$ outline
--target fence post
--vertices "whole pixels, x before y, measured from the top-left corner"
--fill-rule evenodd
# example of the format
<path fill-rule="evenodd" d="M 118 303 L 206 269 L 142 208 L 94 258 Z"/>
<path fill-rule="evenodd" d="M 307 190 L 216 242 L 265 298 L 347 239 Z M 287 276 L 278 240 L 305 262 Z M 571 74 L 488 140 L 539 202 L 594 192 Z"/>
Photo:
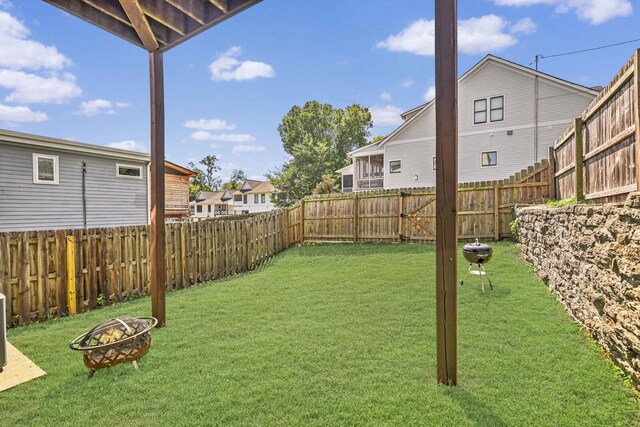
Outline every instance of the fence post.
<path fill-rule="evenodd" d="M 398 240 L 400 244 L 402 242 L 403 220 L 404 197 L 404 195 L 403 191 L 399 191 L 398 216 Z"/>
<path fill-rule="evenodd" d="M 359 226 L 358 221 L 359 214 L 358 212 L 359 206 L 357 193 L 355 191 L 353 194 L 353 208 L 352 223 L 353 241 L 355 244 L 358 240 L 358 230 Z"/>
<path fill-rule="evenodd" d="M 67 236 L 66 257 L 67 297 L 67 304 L 70 317 L 77 313 L 76 298 L 76 279 L 75 256 L 75 240 L 74 236 Z"/>
<path fill-rule="evenodd" d="M 548 195 L 549 199 L 556 199 L 556 186 L 555 179 L 556 167 L 555 150 L 553 146 L 549 148 L 549 156 L 548 179 Z"/>
<path fill-rule="evenodd" d="M 583 174 L 583 136 L 582 132 L 583 122 L 582 117 L 577 117 L 574 122 L 575 142 L 575 193 L 576 201 L 580 201 L 584 200 L 584 196 L 583 183 L 584 179 Z"/>
<path fill-rule="evenodd" d="M 635 93 L 636 99 L 631 102 L 635 102 L 635 115 L 634 119 L 636 132 L 635 150 L 636 154 L 636 191 L 640 191 L 640 49 L 637 49 L 635 53 L 634 73 Z"/>
<path fill-rule="evenodd" d="M 500 210 L 499 189 L 498 181 L 494 181 L 494 240 L 499 242 L 500 236 Z"/>
<path fill-rule="evenodd" d="M 301 198 L 300 203 L 300 244 L 303 245 L 305 240 L 305 225 L 304 220 L 305 204 L 305 200 Z"/>
<path fill-rule="evenodd" d="M 288 248 L 289 246 L 290 237 L 289 232 L 289 208 L 285 206 L 282 210 L 283 218 L 283 225 L 284 229 L 282 233 L 282 237 L 283 241 L 282 248 Z"/>

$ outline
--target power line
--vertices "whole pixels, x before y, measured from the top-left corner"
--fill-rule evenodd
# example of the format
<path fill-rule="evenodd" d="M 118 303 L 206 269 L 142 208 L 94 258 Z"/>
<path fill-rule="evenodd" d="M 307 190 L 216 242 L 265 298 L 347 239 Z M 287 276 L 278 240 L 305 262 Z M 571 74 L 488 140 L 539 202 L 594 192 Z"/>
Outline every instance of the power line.
<path fill-rule="evenodd" d="M 541 59 L 557 57 L 571 55 L 581 53 L 598 50 L 622 45 L 640 41 L 640 38 L 636 38 L 638 39 L 629 40 L 602 46 L 579 50 L 549 55 L 544 55 L 540 54 L 536 55 L 536 61 Z"/>

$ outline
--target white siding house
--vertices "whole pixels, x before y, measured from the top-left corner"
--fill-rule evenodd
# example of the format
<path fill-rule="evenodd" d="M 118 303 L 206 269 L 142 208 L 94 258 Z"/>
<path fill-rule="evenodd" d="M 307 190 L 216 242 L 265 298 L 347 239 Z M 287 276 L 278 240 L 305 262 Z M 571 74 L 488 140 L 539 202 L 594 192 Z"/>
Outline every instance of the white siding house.
<path fill-rule="evenodd" d="M 233 207 L 235 214 L 242 214 L 262 212 L 273 210 L 274 206 L 272 202 L 272 196 L 275 189 L 272 184 L 268 181 L 246 180 L 240 189 L 233 193 L 234 198 Z"/>
<path fill-rule="evenodd" d="M 195 200 L 190 203 L 191 211 L 191 216 L 194 218 L 203 219 L 231 215 L 234 213 L 233 206 L 233 196 L 232 191 L 228 190 L 213 192 L 201 191 Z"/>
<path fill-rule="evenodd" d="M 458 79 L 458 125 L 459 139 L 458 182 L 483 181 L 503 179 L 547 157 L 549 148 L 573 120 L 578 116 L 597 94 L 595 90 L 554 77 L 491 55 L 488 55 Z M 354 164 L 337 172 L 342 174 L 343 190 L 350 191 L 344 184 L 353 181 L 353 190 L 382 189 L 435 186 L 435 100 L 402 114 L 404 123 L 382 141 L 361 148 L 350 153 Z"/>

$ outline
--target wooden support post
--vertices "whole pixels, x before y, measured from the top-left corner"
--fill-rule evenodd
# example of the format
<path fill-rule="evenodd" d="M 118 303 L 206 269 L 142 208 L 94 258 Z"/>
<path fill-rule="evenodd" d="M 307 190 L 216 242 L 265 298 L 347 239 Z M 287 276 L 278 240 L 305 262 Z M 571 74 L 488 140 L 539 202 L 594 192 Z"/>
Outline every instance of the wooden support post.
<path fill-rule="evenodd" d="M 494 185 L 494 240 L 499 242 L 500 236 L 500 197 L 499 199 L 500 189 L 497 181 Z"/>
<path fill-rule="evenodd" d="M 549 157 L 548 178 L 548 198 L 552 200 L 556 200 L 556 185 L 555 181 L 556 165 L 555 150 L 553 146 L 549 148 L 549 152 L 548 159 Z"/>
<path fill-rule="evenodd" d="M 300 244 L 302 245 L 304 244 L 305 236 L 305 225 L 304 220 L 305 204 L 305 200 L 301 198 L 300 205 Z"/>
<path fill-rule="evenodd" d="M 398 200 L 399 198 L 398 207 L 398 240 L 400 244 L 402 242 L 403 220 L 404 194 L 401 190 L 399 193 Z"/>
<path fill-rule="evenodd" d="M 66 266 L 67 288 L 67 299 L 68 313 L 71 317 L 77 313 L 76 296 L 76 278 L 75 255 L 75 238 L 72 236 L 67 236 L 66 253 Z"/>
<path fill-rule="evenodd" d="M 358 242 L 359 234 L 359 211 L 358 213 L 359 206 L 358 197 L 356 192 L 353 192 L 353 213 L 352 222 L 353 242 L 356 243 Z"/>
<path fill-rule="evenodd" d="M 162 51 L 153 51 L 149 53 L 150 65 L 151 123 L 151 276 L 152 314 L 158 321 L 157 328 L 165 326 L 166 320 L 165 294 L 166 288 L 165 243 L 165 177 L 164 168 L 165 146 L 164 123 L 164 97 L 163 60 Z"/>
<path fill-rule="evenodd" d="M 583 166 L 583 134 L 582 130 L 583 124 L 582 117 L 577 117 L 574 122 L 575 140 L 575 193 L 576 201 L 580 201 L 584 200 L 584 192 L 583 185 L 584 181 Z"/>
<path fill-rule="evenodd" d="M 447 385 L 457 385 L 457 221 L 457 65 L 457 0 L 435 0 L 435 66 L 436 100 L 436 257 L 437 371 L 438 382 Z"/>
<path fill-rule="evenodd" d="M 636 134 L 635 148 L 636 158 L 635 166 L 636 172 L 636 191 L 640 192 L 640 49 L 637 49 L 635 53 L 634 73 L 635 95 L 636 99 L 631 101 L 635 104 L 635 116 L 634 118 Z"/>

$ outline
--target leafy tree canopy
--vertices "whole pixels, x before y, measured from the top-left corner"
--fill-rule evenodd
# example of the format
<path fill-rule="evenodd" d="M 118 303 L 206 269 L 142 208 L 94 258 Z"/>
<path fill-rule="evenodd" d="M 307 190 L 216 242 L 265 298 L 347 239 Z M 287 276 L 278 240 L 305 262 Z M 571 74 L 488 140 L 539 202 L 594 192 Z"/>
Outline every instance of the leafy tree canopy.
<path fill-rule="evenodd" d="M 240 189 L 242 185 L 247 178 L 245 172 L 239 169 L 234 169 L 231 174 L 231 176 L 228 182 L 224 183 L 223 189 L 228 190 L 236 190 Z"/>
<path fill-rule="evenodd" d="M 327 174 L 322 176 L 322 181 L 317 184 L 314 189 L 312 194 L 317 195 L 339 193 L 340 191 L 340 187 L 339 182 L 337 176 Z"/>
<path fill-rule="evenodd" d="M 217 173 L 221 170 L 217 164 L 219 160 L 216 155 L 206 155 L 199 163 L 204 166 L 204 170 L 196 166 L 195 162 L 189 162 L 189 168 L 197 174 L 197 175 L 191 179 L 189 187 L 190 196 L 195 197 L 202 191 L 218 191 L 221 187 L 222 181 Z"/>
<path fill-rule="evenodd" d="M 294 106 L 283 119 L 278 128 L 285 152 L 292 158 L 280 168 L 270 173 L 269 177 L 278 192 L 276 203 L 286 205 L 311 194 L 316 185 L 323 180 L 323 175 L 332 175 L 337 170 L 349 164 L 348 153 L 357 148 L 366 145 L 372 123 L 369 109 L 355 104 L 342 109 L 336 108 L 329 104 L 322 104 L 316 101 L 309 101 L 302 107 Z"/>

